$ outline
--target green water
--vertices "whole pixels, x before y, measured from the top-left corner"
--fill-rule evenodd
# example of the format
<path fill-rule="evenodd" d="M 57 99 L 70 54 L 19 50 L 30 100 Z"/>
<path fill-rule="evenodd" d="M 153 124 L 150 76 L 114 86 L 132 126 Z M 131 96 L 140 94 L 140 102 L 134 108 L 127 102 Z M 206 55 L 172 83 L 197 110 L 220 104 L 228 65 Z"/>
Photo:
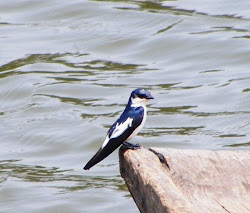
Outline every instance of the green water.
<path fill-rule="evenodd" d="M 81 169 L 102 144 L 109 126 L 116 120 L 126 104 L 131 91 L 138 87 L 147 87 L 155 98 L 148 107 L 148 118 L 144 130 L 130 142 L 141 144 L 145 147 L 166 147 L 186 149 L 250 149 L 250 137 L 250 11 L 249 1 L 197 1 L 193 0 L 177 1 L 93 1 L 77 0 L 73 1 L 13 0 L 0 2 L 0 190 L 0 212 L 16 213 L 51 212 L 138 212 L 122 178 L 120 178 L 117 151 L 88 172 Z"/>

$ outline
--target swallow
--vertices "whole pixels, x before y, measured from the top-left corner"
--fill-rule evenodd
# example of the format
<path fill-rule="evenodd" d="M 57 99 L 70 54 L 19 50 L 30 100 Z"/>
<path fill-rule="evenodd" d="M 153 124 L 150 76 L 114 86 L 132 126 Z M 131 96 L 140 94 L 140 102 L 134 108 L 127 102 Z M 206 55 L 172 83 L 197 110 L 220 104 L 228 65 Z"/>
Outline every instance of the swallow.
<path fill-rule="evenodd" d="M 150 99 L 154 99 L 150 93 L 150 92 L 145 89 L 139 88 L 132 92 L 129 99 L 125 109 L 121 115 L 118 119 L 110 128 L 107 133 L 106 139 L 104 141 L 102 145 L 95 155 L 94 155 L 84 167 L 83 170 L 88 170 L 95 165 L 101 161 L 109 155 L 116 149 L 123 144 L 127 146 L 127 148 L 133 149 L 138 148 L 138 145 L 135 145 L 128 142 L 130 140 L 136 135 L 137 135 L 144 125 L 147 117 L 147 110 L 146 106 Z"/>

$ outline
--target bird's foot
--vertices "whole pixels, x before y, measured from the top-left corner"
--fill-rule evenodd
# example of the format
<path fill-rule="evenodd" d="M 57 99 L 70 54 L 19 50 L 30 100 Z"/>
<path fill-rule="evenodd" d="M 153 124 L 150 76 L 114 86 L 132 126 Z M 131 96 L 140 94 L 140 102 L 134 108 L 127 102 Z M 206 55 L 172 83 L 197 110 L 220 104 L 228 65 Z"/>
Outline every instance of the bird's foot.
<path fill-rule="evenodd" d="M 128 149 L 137 150 L 135 149 L 140 149 L 141 147 L 141 145 L 139 144 L 133 144 L 128 142 L 124 142 L 123 145 Z"/>

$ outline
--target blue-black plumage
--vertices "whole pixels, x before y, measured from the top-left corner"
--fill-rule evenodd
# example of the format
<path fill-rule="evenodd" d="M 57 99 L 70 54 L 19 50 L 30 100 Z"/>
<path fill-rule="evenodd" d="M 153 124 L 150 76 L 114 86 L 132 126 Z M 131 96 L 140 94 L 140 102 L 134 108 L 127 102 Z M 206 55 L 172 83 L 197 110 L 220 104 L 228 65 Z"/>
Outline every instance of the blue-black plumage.
<path fill-rule="evenodd" d="M 150 99 L 153 99 L 152 95 L 146 89 L 138 88 L 131 93 L 129 100 L 125 109 L 119 118 L 110 128 L 107 134 L 107 136 L 101 147 L 85 166 L 84 168 L 86 171 L 104 159 L 123 143 L 129 141 L 133 137 L 138 134 L 138 133 L 142 128 L 146 120 L 147 114 L 147 110 L 146 105 Z"/>

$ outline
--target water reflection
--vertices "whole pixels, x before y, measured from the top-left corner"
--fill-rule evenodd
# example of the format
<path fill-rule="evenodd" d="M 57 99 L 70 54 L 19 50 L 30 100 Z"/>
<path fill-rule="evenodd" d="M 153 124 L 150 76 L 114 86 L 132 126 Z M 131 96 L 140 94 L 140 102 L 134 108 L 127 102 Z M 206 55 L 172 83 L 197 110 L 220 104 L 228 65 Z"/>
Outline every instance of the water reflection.
<path fill-rule="evenodd" d="M 15 60 L 1 66 L 0 68 L 0 72 L 3 71 L 13 70 L 21 67 L 27 65 L 44 62 L 45 63 L 61 63 L 66 66 L 69 66 L 69 68 L 72 64 L 66 62 L 58 59 L 60 57 L 66 56 L 71 54 L 66 53 L 64 54 L 35 54 L 27 56 L 27 57 Z"/>
<path fill-rule="evenodd" d="M 153 112 L 150 113 L 153 114 L 157 114 L 161 113 L 166 114 L 171 114 L 175 113 L 182 114 L 189 114 L 194 112 L 188 111 L 185 110 L 191 109 L 197 107 L 195 106 L 177 106 L 175 107 L 163 107 L 155 108 L 153 109 L 158 109 L 157 111 Z"/>
<path fill-rule="evenodd" d="M 156 110 L 152 112 L 149 112 L 150 114 L 155 115 L 159 113 L 170 114 L 182 114 L 191 115 L 197 117 L 207 117 L 212 116 L 210 117 L 217 116 L 222 116 L 239 114 L 243 114 L 250 115 L 250 112 L 248 111 L 230 111 L 212 112 L 199 112 L 193 111 L 190 109 L 194 109 L 198 106 L 178 106 L 174 107 L 161 107 L 155 108 L 157 107 L 151 107 Z"/>
<path fill-rule="evenodd" d="M 164 28 L 159 30 L 154 34 L 152 35 L 156 35 L 162 33 L 163 33 L 171 29 L 182 22 L 183 21 L 179 21 L 177 22 L 172 24 Z"/>
<path fill-rule="evenodd" d="M 21 74 L 41 73 L 46 74 L 50 74 L 55 73 L 60 74 L 67 74 L 72 75 L 67 78 L 63 77 L 54 77 L 54 79 L 64 82 L 77 82 L 83 80 L 79 78 L 79 75 L 73 78 L 72 74 L 73 75 L 80 74 L 81 76 L 85 75 L 90 76 L 98 74 L 103 74 L 103 72 L 117 72 L 125 74 L 135 74 L 135 70 L 137 74 L 141 71 L 149 71 L 155 69 L 148 68 L 142 64 L 126 64 L 118 62 L 111 61 L 105 60 L 89 60 L 85 58 L 90 54 L 78 54 L 67 53 L 63 54 L 36 54 L 27 56 L 27 57 L 15 60 L 1 66 L 0 67 L 0 78 L 4 78 L 12 75 Z M 26 72 L 24 68 L 24 70 L 20 71 L 20 68 L 42 63 L 60 65 L 62 65 L 66 68 L 63 70 L 55 70 L 46 68 L 47 70 L 36 70 L 28 69 Z"/>
<path fill-rule="evenodd" d="M 154 137 L 160 136 L 163 135 L 192 135 L 199 134 L 200 130 L 205 128 L 205 126 L 199 126 L 195 127 L 169 127 L 163 128 L 159 127 L 155 128 L 146 128 L 148 129 L 142 132 L 141 135 L 147 137 L 147 136 Z"/>
<path fill-rule="evenodd" d="M 230 137 L 244 137 L 247 135 L 233 134 L 224 134 L 217 136 L 223 138 Z"/>
<path fill-rule="evenodd" d="M 96 102 L 104 100 L 105 99 L 91 99 L 89 98 L 81 99 L 70 97 L 64 97 L 55 95 L 39 94 L 34 95 L 37 96 L 41 96 L 50 98 L 55 99 L 57 99 L 64 103 L 69 103 L 74 105 L 89 106 L 98 106 L 98 104 Z"/>
<path fill-rule="evenodd" d="M 163 5 L 162 1 L 159 1 L 159 3 L 151 1 L 131 1 L 129 2 L 133 5 L 129 6 L 128 5 L 124 6 L 119 6 L 115 7 L 116 9 L 125 10 L 144 11 L 148 12 L 149 13 L 168 14 L 179 16 L 183 15 L 190 16 L 194 14 L 206 15 L 208 15 L 201 12 L 198 12 L 194 10 L 178 9 L 174 7 L 170 6 Z M 177 24 L 180 22 L 176 22 Z M 171 24 L 169 27 L 171 28 Z"/>
<path fill-rule="evenodd" d="M 108 188 L 116 190 L 127 191 L 125 184 L 121 177 L 119 175 L 113 176 L 91 176 L 80 174 L 72 174 L 75 172 L 72 170 L 62 170 L 56 167 L 48 168 L 43 166 L 39 166 L 25 165 L 20 163 L 20 160 L 5 160 L 0 162 L 0 173 L 2 178 L 0 183 L 2 184 L 10 178 L 15 178 L 20 181 L 29 182 L 48 183 L 48 186 L 53 187 L 60 190 L 61 193 L 71 191 L 79 191 L 88 189 L 99 188 Z"/>
<path fill-rule="evenodd" d="M 244 143 L 234 144 L 226 145 L 223 147 L 245 147 L 250 146 L 250 142 L 246 142 L 248 143 Z"/>
<path fill-rule="evenodd" d="M 240 33 L 245 32 L 249 32 L 248 30 L 244 29 L 238 29 L 231 27 L 212 27 L 211 30 L 198 32 L 192 33 L 190 34 L 208 34 L 213 33 L 226 31 L 231 32 L 238 32 Z M 236 38 L 235 36 L 234 38 Z"/>

